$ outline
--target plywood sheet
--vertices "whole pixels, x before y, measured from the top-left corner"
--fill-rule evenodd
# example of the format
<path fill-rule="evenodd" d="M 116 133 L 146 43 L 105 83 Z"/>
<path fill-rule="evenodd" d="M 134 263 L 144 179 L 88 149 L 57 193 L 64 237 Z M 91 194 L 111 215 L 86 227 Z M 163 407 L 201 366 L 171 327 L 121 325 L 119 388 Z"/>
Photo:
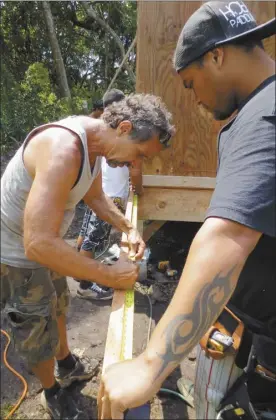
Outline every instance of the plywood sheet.
<path fill-rule="evenodd" d="M 172 57 L 179 35 L 184 24 L 191 15 L 203 2 L 191 1 L 139 1 L 138 6 L 138 33 L 137 56 L 137 91 L 152 93 L 161 96 L 173 114 L 175 124 L 177 128 L 177 133 L 172 147 L 151 159 L 144 164 L 144 174 L 155 175 L 155 174 L 164 175 L 199 176 L 215 177 L 217 161 L 216 152 L 216 139 L 218 131 L 222 124 L 214 121 L 205 111 L 198 108 L 193 97 L 193 93 L 183 89 L 180 79 L 175 73 L 172 66 Z M 264 22 L 275 16 L 275 1 L 245 2 L 256 16 L 259 22 Z M 273 36 L 264 42 L 269 54 L 275 57 L 275 40 Z"/>

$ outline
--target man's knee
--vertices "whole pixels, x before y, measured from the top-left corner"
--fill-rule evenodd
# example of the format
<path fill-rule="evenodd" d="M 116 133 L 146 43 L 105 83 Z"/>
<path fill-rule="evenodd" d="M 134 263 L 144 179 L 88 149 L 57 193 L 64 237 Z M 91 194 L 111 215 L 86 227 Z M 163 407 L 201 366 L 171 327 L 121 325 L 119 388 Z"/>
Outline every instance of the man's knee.
<path fill-rule="evenodd" d="M 6 297 L 6 302 L 5 310 L 9 327 L 10 328 L 12 340 L 19 353 L 25 358 L 29 366 L 37 365 L 40 362 L 51 359 L 57 352 L 59 343 L 59 339 L 57 321 L 58 311 L 66 311 L 69 299 L 67 282 L 65 278 L 61 278 L 53 281 L 49 270 L 45 268 L 41 268 L 33 270 L 29 269 L 12 267 L 8 266 L 8 273 L 4 273 L 9 285 L 9 292 Z"/>

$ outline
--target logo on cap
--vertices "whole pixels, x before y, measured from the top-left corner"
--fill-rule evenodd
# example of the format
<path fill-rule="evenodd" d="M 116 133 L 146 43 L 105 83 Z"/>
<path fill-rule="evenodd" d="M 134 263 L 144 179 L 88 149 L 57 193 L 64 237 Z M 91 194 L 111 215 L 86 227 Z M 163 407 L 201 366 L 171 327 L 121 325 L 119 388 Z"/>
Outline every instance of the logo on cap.
<path fill-rule="evenodd" d="M 243 2 L 237 1 L 233 1 L 226 5 L 222 8 L 219 8 L 220 13 L 222 14 L 226 21 L 230 24 L 232 28 L 241 26 L 251 22 L 256 22 L 255 19 L 250 12 L 247 7 Z"/>

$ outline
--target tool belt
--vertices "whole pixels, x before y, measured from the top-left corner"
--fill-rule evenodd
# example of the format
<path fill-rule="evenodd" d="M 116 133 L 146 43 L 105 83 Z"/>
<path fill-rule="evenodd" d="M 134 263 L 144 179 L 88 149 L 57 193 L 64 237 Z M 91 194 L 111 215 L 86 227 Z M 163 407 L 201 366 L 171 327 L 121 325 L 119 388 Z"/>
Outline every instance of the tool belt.
<path fill-rule="evenodd" d="M 220 360 L 226 357 L 230 353 L 238 356 L 242 344 L 243 338 L 247 331 L 243 321 L 228 308 L 226 306 L 225 308 L 213 326 L 209 328 L 209 329 L 200 341 L 200 345 L 207 357 L 211 357 L 215 360 Z M 255 367 L 255 372 L 269 380 L 276 381 L 276 372 L 271 371 L 268 367 L 259 362 Z M 248 350 L 247 359 L 251 345 Z"/>
<path fill-rule="evenodd" d="M 206 356 L 218 360 L 222 359 L 226 356 L 228 352 L 237 353 L 240 346 L 244 331 L 244 323 L 231 311 L 226 307 L 225 308 L 215 323 L 206 333 L 200 341 L 200 345 L 205 352 Z"/>
<path fill-rule="evenodd" d="M 272 370 L 260 360 L 258 360 L 258 353 L 254 345 L 254 337 L 259 336 L 265 331 L 265 326 L 263 331 L 258 330 L 258 334 L 250 332 L 248 328 L 241 319 L 228 308 L 226 306 L 222 313 L 212 327 L 206 333 L 200 342 L 200 346 L 204 351 L 207 357 L 216 360 L 221 360 L 229 354 L 234 355 L 236 365 L 243 368 L 243 373 L 226 393 L 220 404 L 219 411 L 217 419 L 260 419 L 254 409 L 249 397 L 247 383 L 249 374 L 256 374 L 269 381 L 276 382 L 276 371 Z M 243 359 L 243 366 L 239 366 L 238 359 Z"/>

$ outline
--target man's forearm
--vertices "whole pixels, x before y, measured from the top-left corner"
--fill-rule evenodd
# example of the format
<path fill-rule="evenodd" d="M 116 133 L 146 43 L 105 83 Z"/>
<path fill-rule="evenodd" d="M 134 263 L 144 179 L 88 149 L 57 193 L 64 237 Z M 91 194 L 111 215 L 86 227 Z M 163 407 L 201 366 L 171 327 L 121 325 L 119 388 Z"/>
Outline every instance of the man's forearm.
<path fill-rule="evenodd" d="M 99 218 L 105 221 L 115 227 L 119 230 L 128 234 L 133 227 L 130 221 L 129 222 L 116 206 L 111 198 L 104 194 L 102 194 L 101 198 L 92 199 L 94 200 L 89 203 L 85 203 L 92 208 Z"/>
<path fill-rule="evenodd" d="M 56 237 L 50 237 L 48 238 L 44 236 L 36 239 L 38 240 L 30 246 L 27 247 L 26 252 L 28 258 L 41 264 L 62 275 L 69 276 L 81 279 L 86 279 L 92 281 L 99 281 L 102 285 L 111 286 L 108 276 L 109 267 L 89 258 L 83 256 L 73 248 L 66 243 L 62 238 Z"/>
<path fill-rule="evenodd" d="M 233 240 L 224 243 L 225 247 L 220 246 L 222 245 L 219 237 L 206 243 L 195 241 L 192 246 L 182 275 L 177 289 L 167 310 L 156 328 L 148 346 L 143 355 L 151 370 L 154 382 L 161 383 L 191 350 L 195 346 L 217 318 L 230 298 L 235 288 L 239 276 L 247 256 Z"/>

